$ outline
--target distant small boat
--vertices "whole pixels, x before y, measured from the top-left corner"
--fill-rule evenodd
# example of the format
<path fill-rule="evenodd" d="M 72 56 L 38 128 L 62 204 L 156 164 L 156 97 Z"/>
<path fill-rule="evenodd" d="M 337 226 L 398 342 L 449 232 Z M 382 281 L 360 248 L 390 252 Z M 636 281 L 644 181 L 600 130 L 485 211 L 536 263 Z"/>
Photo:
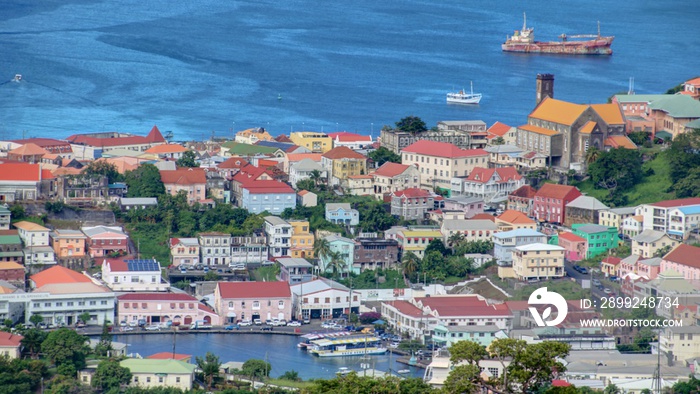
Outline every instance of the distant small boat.
<path fill-rule="evenodd" d="M 459 92 L 453 92 L 447 93 L 447 103 L 464 104 L 479 104 L 482 97 L 482 93 L 473 93 L 473 83 L 470 82 L 470 92 L 468 93 L 461 89 Z"/>
<path fill-rule="evenodd" d="M 281 94 L 278 94 L 278 98 L 276 99 L 281 100 L 282 100 L 282 98 Z"/>
<path fill-rule="evenodd" d="M 342 367 L 338 369 L 337 374 L 343 376 L 351 373 L 354 372 L 354 371 L 346 367 Z"/>
<path fill-rule="evenodd" d="M 20 74 L 16 74 L 13 79 L 14 82 L 21 82 L 22 78 L 22 75 Z"/>

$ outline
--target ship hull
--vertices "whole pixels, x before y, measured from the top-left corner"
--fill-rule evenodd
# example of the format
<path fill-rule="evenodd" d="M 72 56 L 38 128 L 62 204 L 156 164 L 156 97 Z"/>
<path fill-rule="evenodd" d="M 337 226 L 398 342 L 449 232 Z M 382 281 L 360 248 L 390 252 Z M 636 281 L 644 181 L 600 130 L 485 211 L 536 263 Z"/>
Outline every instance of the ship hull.
<path fill-rule="evenodd" d="M 502 45 L 502 51 L 507 52 L 532 53 L 579 55 L 611 55 L 612 51 L 611 46 L 613 37 L 601 37 L 600 39 L 587 41 L 573 41 L 549 42 L 515 43 L 507 42 Z"/>

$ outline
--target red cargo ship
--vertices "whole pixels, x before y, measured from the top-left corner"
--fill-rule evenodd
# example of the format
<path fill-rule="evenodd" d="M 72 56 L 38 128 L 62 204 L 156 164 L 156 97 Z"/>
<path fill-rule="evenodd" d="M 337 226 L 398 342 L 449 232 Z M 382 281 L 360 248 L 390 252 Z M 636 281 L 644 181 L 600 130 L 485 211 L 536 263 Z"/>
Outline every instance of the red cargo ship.
<path fill-rule="evenodd" d="M 611 45 L 614 38 L 613 36 L 600 36 L 600 26 L 598 23 L 598 35 L 579 35 L 567 36 L 565 33 L 560 36 L 561 41 L 542 42 L 534 40 L 534 28 L 527 28 L 524 13 L 524 22 L 522 31 L 516 30 L 514 34 L 506 39 L 506 42 L 502 46 L 502 50 L 506 52 L 539 53 L 576 55 L 612 55 Z M 589 39 L 587 40 L 579 40 L 569 41 L 569 39 Z"/>

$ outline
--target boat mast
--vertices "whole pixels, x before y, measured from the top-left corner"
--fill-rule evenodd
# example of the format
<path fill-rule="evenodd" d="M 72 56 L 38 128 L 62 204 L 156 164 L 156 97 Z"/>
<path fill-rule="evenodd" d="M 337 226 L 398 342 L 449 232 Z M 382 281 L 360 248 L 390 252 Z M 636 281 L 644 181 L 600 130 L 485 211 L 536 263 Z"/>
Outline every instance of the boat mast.
<path fill-rule="evenodd" d="M 526 29 L 526 14 L 525 12 L 523 13 L 524 19 L 523 27 L 522 31 L 525 31 Z"/>
<path fill-rule="evenodd" d="M 600 29 L 600 21 L 597 22 L 598 32 L 598 38 L 602 37 L 601 36 Z"/>

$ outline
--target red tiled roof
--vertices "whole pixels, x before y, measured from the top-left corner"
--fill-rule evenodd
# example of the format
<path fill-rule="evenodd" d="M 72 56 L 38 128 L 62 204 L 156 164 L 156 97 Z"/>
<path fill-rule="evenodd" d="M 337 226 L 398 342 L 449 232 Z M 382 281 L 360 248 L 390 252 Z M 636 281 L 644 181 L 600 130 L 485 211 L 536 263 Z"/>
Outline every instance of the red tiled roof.
<path fill-rule="evenodd" d="M 171 352 L 160 352 L 147 357 L 145 358 L 150 359 L 160 359 L 158 360 L 167 359 L 173 359 L 181 361 L 185 361 L 186 360 L 191 359 L 191 355 L 173 353 Z"/>
<path fill-rule="evenodd" d="M 41 287 L 48 284 L 69 283 L 92 283 L 91 279 L 85 275 L 61 266 L 53 266 L 53 267 L 33 275 L 30 278 L 35 284 L 37 288 Z"/>
<path fill-rule="evenodd" d="M 406 171 L 409 167 L 409 165 L 405 165 L 397 163 L 391 162 L 386 162 L 375 171 L 373 175 L 379 176 L 392 177 L 399 175 Z"/>
<path fill-rule="evenodd" d="M 280 193 L 295 193 L 292 187 L 285 183 L 279 181 L 273 180 L 256 180 L 251 182 L 247 182 L 242 185 L 242 189 L 246 189 L 252 194 L 257 194 Z"/>
<path fill-rule="evenodd" d="M 466 150 L 449 143 L 424 140 L 420 140 L 403 149 L 402 152 L 406 152 L 438 157 L 457 158 L 479 156 L 487 156 L 488 154 L 484 149 L 470 149 Z"/>
<path fill-rule="evenodd" d="M 47 180 L 56 178 L 55 177 L 54 175 L 50 170 L 46 169 L 42 169 L 41 175 L 42 179 Z"/>
<path fill-rule="evenodd" d="M 680 207 L 692 205 L 700 205 L 700 197 L 695 197 L 691 198 L 679 199 L 662 201 L 655 203 L 649 204 L 649 205 L 658 207 L 667 208 Z"/>
<path fill-rule="evenodd" d="M 197 305 L 199 310 L 212 314 L 216 314 L 216 312 L 211 308 L 201 303 L 198 303 Z"/>
<path fill-rule="evenodd" d="M 263 298 L 278 298 L 291 297 L 291 291 L 288 282 L 282 281 L 276 281 L 274 282 L 219 282 L 217 286 L 222 299 L 240 299 Z"/>
<path fill-rule="evenodd" d="M 626 136 L 609 136 L 604 142 L 604 146 L 609 146 L 613 148 L 618 148 L 620 147 L 628 149 L 637 149 L 637 146 Z"/>
<path fill-rule="evenodd" d="M 448 297 L 432 297 L 416 298 L 416 301 L 421 302 L 424 307 L 428 307 L 432 310 L 437 312 L 441 317 L 450 316 L 463 316 L 467 315 L 474 316 L 499 316 L 512 315 L 505 304 L 499 304 L 489 305 L 486 301 L 474 296 L 450 296 Z"/>
<path fill-rule="evenodd" d="M 344 146 L 340 146 L 330 150 L 321 156 L 332 160 L 341 159 L 367 159 L 364 155 L 354 151 L 348 147 Z"/>
<path fill-rule="evenodd" d="M 249 164 L 246 160 L 240 157 L 236 157 L 234 156 L 219 164 L 217 167 L 221 169 L 238 168 L 242 168 Z"/>
<path fill-rule="evenodd" d="M 409 188 L 404 190 L 394 191 L 391 195 L 398 197 L 417 198 L 424 197 L 430 197 L 434 194 L 426 190 L 418 188 Z"/>
<path fill-rule="evenodd" d="M 685 244 L 680 244 L 663 257 L 663 260 L 695 268 L 700 268 L 700 258 L 697 257 L 700 256 L 700 247 L 697 247 Z"/>
<path fill-rule="evenodd" d="M 0 331 L 0 347 L 16 347 L 20 346 L 23 336 L 3 331 Z"/>
<path fill-rule="evenodd" d="M 185 152 L 189 150 L 182 145 L 176 144 L 163 144 L 161 145 L 157 145 L 150 148 L 145 151 L 145 153 L 152 153 L 156 154 L 161 153 L 172 153 Z"/>
<path fill-rule="evenodd" d="M 552 386 L 555 387 L 567 387 L 571 386 L 571 384 L 565 380 L 555 379 L 556 380 L 552 380 Z"/>
<path fill-rule="evenodd" d="M 73 135 L 67 138 L 68 141 L 75 144 L 86 145 L 98 147 L 124 146 L 127 145 L 139 145 L 153 143 L 164 143 L 166 142 L 156 125 L 154 126 L 146 137 L 140 136 L 133 136 L 113 138 L 100 138 L 83 135 Z"/>
<path fill-rule="evenodd" d="M 394 307 L 401 313 L 405 315 L 417 317 L 423 317 L 423 311 L 419 308 L 407 301 L 399 300 L 401 301 L 392 301 L 385 303 Z"/>
<path fill-rule="evenodd" d="M 42 171 L 39 164 L 35 164 L 15 162 L 0 162 L 0 181 L 20 181 L 39 182 L 41 178 L 40 174 L 43 175 L 44 171 Z M 52 174 L 51 178 L 53 178 Z"/>
<path fill-rule="evenodd" d="M 187 294 L 177 293 L 130 293 L 116 297 L 121 301 L 186 301 L 199 302 L 197 299 Z"/>
<path fill-rule="evenodd" d="M 12 150 L 7 153 L 9 154 L 22 156 L 26 156 L 45 155 L 49 153 L 49 152 L 41 147 L 33 143 L 27 143 L 23 145 Z"/>
<path fill-rule="evenodd" d="M 559 235 L 559 239 L 564 239 L 573 242 L 584 242 L 587 240 L 586 239 L 579 236 L 570 232 L 560 232 Z"/>
<path fill-rule="evenodd" d="M 602 260 L 602 263 L 604 263 L 612 265 L 618 265 L 621 261 L 622 259 L 618 257 L 612 256 L 608 256 Z"/>
<path fill-rule="evenodd" d="M 297 193 L 299 196 L 303 196 L 309 193 L 311 193 L 307 190 L 302 190 Z"/>
<path fill-rule="evenodd" d="M 470 218 L 470 220 L 489 220 L 493 222 L 495 222 L 495 216 L 491 215 L 493 214 L 483 213 L 479 213 Z"/>
<path fill-rule="evenodd" d="M 371 137 L 344 131 L 342 132 L 338 132 L 326 134 L 334 140 L 337 140 L 343 142 L 347 142 L 364 141 L 371 142 Z"/>
<path fill-rule="evenodd" d="M 279 142 L 288 143 L 293 143 L 293 141 L 287 136 L 283 134 L 276 137 L 275 136 L 275 141 Z"/>
<path fill-rule="evenodd" d="M 473 182 L 486 183 L 491 180 L 491 178 L 497 173 L 500 179 L 499 183 L 503 183 L 507 182 L 511 180 L 520 180 L 522 177 L 517 171 L 514 167 L 505 167 L 494 169 L 487 168 L 475 167 L 466 179 Z"/>
<path fill-rule="evenodd" d="M 523 213 L 519 211 L 513 210 L 505 210 L 501 215 L 497 217 L 498 219 L 508 223 L 515 224 L 534 224 L 535 222 Z"/>
<path fill-rule="evenodd" d="M 320 162 L 323 154 L 319 153 L 298 153 L 294 154 L 288 154 L 287 157 L 289 162 L 291 163 L 298 162 L 307 158 L 312 160 L 316 162 Z"/>
<path fill-rule="evenodd" d="M 161 179 L 164 184 L 178 184 L 183 185 L 206 184 L 206 174 L 204 170 L 200 168 L 183 168 L 175 170 L 160 170 Z"/>
<path fill-rule="evenodd" d="M 696 77 L 698 78 L 694 78 L 685 82 L 686 85 L 700 85 L 700 77 Z"/>
<path fill-rule="evenodd" d="M 371 179 L 373 178 L 372 175 L 351 175 L 346 177 L 349 179 Z"/>
<path fill-rule="evenodd" d="M 567 185 L 561 185 L 555 184 L 545 183 L 537 192 L 536 196 L 541 197 L 548 198 L 563 199 L 569 196 L 580 196 L 581 194 L 576 187 Z"/>
<path fill-rule="evenodd" d="M 490 135 L 486 138 L 492 139 L 491 138 L 501 137 L 505 135 L 511 128 L 512 127 L 508 125 L 497 121 L 492 126 L 487 129 L 487 133 Z"/>
<path fill-rule="evenodd" d="M 531 186 L 529 185 L 524 185 L 517 189 L 511 193 L 510 192 L 510 196 L 526 198 L 533 199 L 535 196 L 537 192 L 538 191 Z"/>
<path fill-rule="evenodd" d="M 232 179 L 242 184 L 246 184 L 253 181 L 257 181 L 263 174 L 267 173 L 265 168 L 258 167 L 251 164 L 247 164 L 249 165 L 243 167 Z"/>

